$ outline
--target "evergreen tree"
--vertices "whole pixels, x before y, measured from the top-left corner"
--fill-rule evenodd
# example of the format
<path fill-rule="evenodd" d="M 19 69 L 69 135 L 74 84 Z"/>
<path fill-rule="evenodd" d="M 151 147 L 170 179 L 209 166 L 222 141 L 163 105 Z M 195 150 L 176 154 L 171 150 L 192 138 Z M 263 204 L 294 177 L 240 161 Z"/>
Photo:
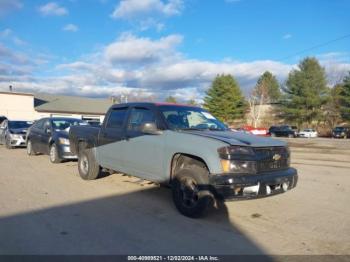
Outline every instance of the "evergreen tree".
<path fill-rule="evenodd" d="M 229 123 L 236 119 L 243 117 L 246 110 L 246 103 L 239 86 L 235 79 L 230 75 L 218 75 L 214 80 L 211 86 L 207 91 L 204 100 L 204 106 L 215 116 L 219 119 L 227 123 Z"/>
<path fill-rule="evenodd" d="M 168 96 L 165 101 L 165 102 L 170 103 L 177 103 L 177 102 L 176 98 L 172 96 Z"/>
<path fill-rule="evenodd" d="M 350 121 L 350 72 L 349 72 L 348 76 L 345 77 L 341 86 L 341 89 L 339 93 L 340 99 L 339 98 L 340 105 L 340 109 L 342 118 L 347 121 Z"/>
<path fill-rule="evenodd" d="M 287 120 L 296 123 L 300 126 L 304 123 L 311 125 L 313 121 L 320 120 L 323 116 L 322 106 L 326 104 L 328 100 L 328 91 L 325 70 L 320 65 L 316 58 L 306 58 L 300 62 L 298 66 L 299 68 L 290 72 L 285 86 L 283 90 L 286 93 L 282 102 L 282 116 Z"/>
<path fill-rule="evenodd" d="M 268 71 L 266 71 L 260 76 L 254 89 L 254 95 L 260 98 L 266 103 L 276 102 L 280 99 L 281 95 L 280 86 L 276 78 L 273 74 Z"/>

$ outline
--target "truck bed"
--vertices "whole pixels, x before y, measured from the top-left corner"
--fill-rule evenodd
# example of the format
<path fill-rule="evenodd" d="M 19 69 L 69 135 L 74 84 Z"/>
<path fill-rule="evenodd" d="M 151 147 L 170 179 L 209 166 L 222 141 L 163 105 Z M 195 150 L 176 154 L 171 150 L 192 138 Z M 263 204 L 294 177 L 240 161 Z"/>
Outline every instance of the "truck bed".
<path fill-rule="evenodd" d="M 100 127 L 90 126 L 72 126 L 70 129 L 69 133 L 70 147 L 72 153 L 77 154 L 78 152 L 79 142 L 84 142 L 88 144 L 90 146 L 95 146 L 97 141 L 98 136 L 100 129 Z"/>

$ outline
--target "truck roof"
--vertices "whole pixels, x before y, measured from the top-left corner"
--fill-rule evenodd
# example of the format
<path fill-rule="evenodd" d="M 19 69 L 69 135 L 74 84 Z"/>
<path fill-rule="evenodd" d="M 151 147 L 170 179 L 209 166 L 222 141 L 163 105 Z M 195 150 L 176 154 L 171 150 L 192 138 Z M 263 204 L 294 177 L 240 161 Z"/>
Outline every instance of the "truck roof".
<path fill-rule="evenodd" d="M 111 107 L 113 108 L 118 108 L 128 106 L 164 106 L 168 106 L 191 107 L 197 107 L 199 106 L 195 106 L 186 104 L 173 103 L 159 102 L 131 102 L 129 103 L 116 104 Z"/>

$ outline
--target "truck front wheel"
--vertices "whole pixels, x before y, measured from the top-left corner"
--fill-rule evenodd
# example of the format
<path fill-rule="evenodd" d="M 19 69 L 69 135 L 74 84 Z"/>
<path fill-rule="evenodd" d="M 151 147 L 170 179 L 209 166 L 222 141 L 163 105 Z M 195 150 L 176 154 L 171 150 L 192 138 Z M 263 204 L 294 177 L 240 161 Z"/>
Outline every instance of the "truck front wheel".
<path fill-rule="evenodd" d="M 207 211 L 209 206 L 213 204 L 213 198 L 212 194 L 208 191 L 208 183 L 207 179 L 208 175 L 206 171 L 201 168 L 197 166 L 188 166 L 177 173 L 172 181 L 172 190 L 173 200 L 176 207 L 180 213 L 188 217 L 195 218 L 202 217 Z"/>
<path fill-rule="evenodd" d="M 101 168 L 98 164 L 95 158 L 94 152 L 90 149 L 85 149 L 79 154 L 78 161 L 78 168 L 80 177 L 85 180 L 92 180 L 96 179 L 100 176 L 101 172 Z"/>

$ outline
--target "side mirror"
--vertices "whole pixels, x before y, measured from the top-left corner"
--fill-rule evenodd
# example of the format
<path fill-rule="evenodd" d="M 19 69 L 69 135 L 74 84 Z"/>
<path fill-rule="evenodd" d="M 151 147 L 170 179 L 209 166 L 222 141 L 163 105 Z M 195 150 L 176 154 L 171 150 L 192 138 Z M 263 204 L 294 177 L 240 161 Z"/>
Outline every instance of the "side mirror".
<path fill-rule="evenodd" d="M 46 128 L 45 132 L 48 134 L 51 134 L 51 129 L 50 128 Z"/>
<path fill-rule="evenodd" d="M 145 122 L 141 124 L 140 128 L 141 132 L 145 134 L 158 135 L 162 134 L 162 131 L 158 129 L 155 123 L 153 122 Z"/>

